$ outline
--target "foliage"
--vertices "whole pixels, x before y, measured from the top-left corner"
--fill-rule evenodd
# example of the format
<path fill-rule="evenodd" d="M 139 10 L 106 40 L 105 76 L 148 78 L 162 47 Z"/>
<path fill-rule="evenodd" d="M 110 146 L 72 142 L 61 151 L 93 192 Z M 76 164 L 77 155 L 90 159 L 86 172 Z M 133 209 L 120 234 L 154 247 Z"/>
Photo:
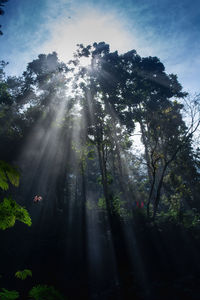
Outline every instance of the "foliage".
<path fill-rule="evenodd" d="M 118 215 L 122 218 L 126 218 L 130 216 L 130 214 L 128 210 L 124 207 L 125 203 L 125 201 L 120 199 L 120 195 L 114 195 L 112 201 L 113 213 Z"/>
<path fill-rule="evenodd" d="M 16 291 L 15 290 L 11 291 L 8 290 L 4 288 L 3 287 L 1 292 L 0 290 L 0 299 L 3 300 L 14 300 L 19 298 L 19 293 Z"/>
<path fill-rule="evenodd" d="M 4 198 L 3 202 L 0 203 L 0 229 L 4 230 L 13 226 L 14 226 L 16 220 L 18 220 L 28 225 L 29 226 L 31 226 L 31 219 L 29 214 L 27 210 L 23 207 L 22 207 L 18 204 L 11 198 Z"/>
<path fill-rule="evenodd" d="M 112 207 L 112 213 L 121 217 L 122 218 L 126 218 L 130 216 L 130 212 L 125 207 L 125 201 L 123 201 L 121 200 L 119 195 L 114 195 L 112 201 L 111 199 Z M 98 207 L 103 210 L 106 210 L 106 202 L 105 197 L 100 197 L 98 200 Z"/>
<path fill-rule="evenodd" d="M 95 222 L 105 227 L 110 225 L 109 231 L 113 237 L 113 246 L 120 258 L 127 251 L 119 251 L 124 237 L 119 225 L 125 220 L 137 223 L 139 229 L 144 224 L 151 227 L 158 224 L 146 222 L 147 218 L 157 214 L 156 219 L 167 231 L 169 224 L 198 229 L 200 222 L 199 187 L 199 155 L 194 162 L 194 153 L 192 149 L 192 138 L 182 117 L 183 104 L 173 99 L 185 97 L 176 75 L 167 75 L 163 64 L 155 57 L 141 58 L 135 50 L 122 54 L 110 52 L 108 44 L 101 43 L 85 47 L 80 45 L 74 64 L 74 69 L 67 73 L 67 66 L 59 62 L 56 53 L 41 55 L 28 65 L 27 69 L 20 78 L 6 78 L 3 71 L 4 63 L 0 72 L 0 139 L 2 143 L 0 157 L 6 157 L 8 161 L 14 161 L 16 153 L 7 153 L 8 149 L 14 149 L 13 152 L 20 153 L 23 146 L 30 142 L 27 153 L 23 156 L 24 179 L 30 173 L 23 186 L 36 186 L 48 191 L 50 210 L 56 218 L 51 218 L 51 224 L 65 224 L 65 215 L 73 214 L 70 228 L 71 236 L 80 231 L 82 238 L 72 243 L 71 249 L 86 250 L 84 238 L 87 234 L 87 209 L 96 211 L 90 214 Z M 14 225 L 17 219 L 31 226 L 31 221 L 27 211 L 7 196 L 0 204 L 0 229 L 5 229 Z M 9 184 L 19 186 L 19 177 L 17 170 L 0 160 L 0 187 L 5 193 L 9 188 Z M 33 299 L 62 299 L 61 295 L 52 287 L 45 285 L 36 285 L 28 295 Z M 141 155 L 132 151 L 137 143 L 137 131 L 141 137 L 144 153 Z M 32 275 L 30 269 L 16 272 L 15 277 L 23 280 Z M 89 57 L 90 67 L 81 67 L 81 56 Z M 199 209 L 195 211 L 187 208 L 196 205 Z M 68 82 L 74 96 L 68 92 Z M 150 214 L 144 209 L 148 206 Z M 38 153 L 41 145 L 40 156 L 34 153 Z M 145 245 L 147 240 L 144 235 Z"/>
<path fill-rule="evenodd" d="M 200 213 L 196 211 L 198 210 L 196 208 L 184 210 L 181 210 L 179 204 L 177 207 L 177 204 L 172 204 L 167 211 L 160 211 L 157 215 L 157 224 L 161 224 L 165 225 L 170 224 L 178 224 L 183 226 L 186 228 L 199 228 L 200 224 Z"/>
<path fill-rule="evenodd" d="M 200 213 L 197 212 L 195 208 L 194 209 L 188 210 L 184 212 L 183 217 L 183 222 L 182 220 L 183 225 L 187 228 L 192 228 L 196 227 L 199 228 L 200 224 Z"/>
<path fill-rule="evenodd" d="M 98 200 L 98 207 L 101 209 L 106 209 L 106 204 L 105 197 L 100 197 Z"/>
<path fill-rule="evenodd" d="M 8 198 L 4 198 L 2 202 L 0 202 L 0 229 L 4 230 L 10 227 L 14 226 L 16 220 L 18 220 L 28 225 L 29 227 L 31 224 L 31 219 L 29 214 L 27 210 L 23 207 L 22 207 L 14 201 L 11 197 L 6 197 Z M 19 173 L 17 169 L 9 164 L 3 161 L 0 161 L 0 188 L 5 191 L 9 189 L 9 182 L 13 185 L 17 187 L 19 184 Z"/>
<path fill-rule="evenodd" d="M 24 269 L 23 271 L 17 271 L 15 274 L 16 277 L 22 280 L 25 280 L 28 276 L 32 277 L 32 271 L 28 269 Z"/>
<path fill-rule="evenodd" d="M 33 287 L 29 293 L 29 296 L 34 299 L 37 300 L 64 300 L 63 296 L 52 286 L 44 285 L 38 285 L 34 287 Z"/>
<path fill-rule="evenodd" d="M 0 0 L 0 15 L 3 15 L 4 13 L 4 8 L 3 10 L 4 6 L 4 2 L 5 3 L 9 0 Z M 3 33 L 0 29 L 0 35 L 3 35 Z M 1 29 L 1 24 L 0 27 Z"/>
<path fill-rule="evenodd" d="M 156 57 L 140 57 L 135 50 L 120 54 L 116 51 L 111 53 L 108 44 L 102 42 L 87 46 L 79 45 L 73 61 L 66 64 L 60 62 L 55 52 L 47 55 L 41 54 L 28 65 L 26 70 L 21 77 L 6 77 L 3 71 L 6 63 L 1 62 L 0 91 L 0 129 L 0 138 L 3 138 L 3 154 L 7 153 L 7 149 L 16 149 L 7 145 L 14 145 L 18 142 L 18 152 L 39 119 L 41 127 L 45 129 L 49 126 L 59 133 L 56 142 L 60 153 L 59 164 L 52 162 L 52 169 L 58 170 L 55 176 L 55 185 L 59 184 L 59 197 L 62 203 L 57 202 L 63 208 L 66 204 L 63 196 L 66 192 L 77 199 L 78 206 L 82 208 L 82 200 L 90 210 L 97 207 L 85 199 L 88 192 L 96 193 L 95 199 L 102 195 L 98 202 L 99 208 L 105 209 L 105 205 L 110 214 L 126 215 L 128 204 L 137 201 L 147 203 L 147 216 L 152 216 L 161 210 L 170 212 L 170 218 L 179 218 L 178 205 L 187 209 L 187 203 L 194 200 L 198 203 L 199 185 L 199 178 L 193 155 L 191 130 L 188 131 L 182 115 L 184 105 L 178 101 L 187 95 L 182 89 L 175 74 L 166 74 L 164 64 Z M 4 190 L 9 189 L 9 182 L 17 186 L 16 175 L 5 163 L 0 162 L 0 187 Z M 141 141 L 144 147 L 144 153 L 141 157 L 138 168 L 136 161 L 137 153 L 133 154 L 131 146 L 137 143 L 137 130 L 141 131 Z M 89 67 L 81 66 L 81 58 L 88 58 Z M 58 117 L 57 110 L 62 102 L 62 116 Z M 163 195 L 170 199 L 166 204 L 163 200 Z M 52 149 L 50 141 L 45 149 Z M 64 140 L 67 140 L 68 153 Z M 16 136 L 22 137 L 22 143 Z M 176 178 L 171 174 L 178 174 Z M 64 178 L 69 179 L 67 184 Z M 70 159 L 66 159 L 69 153 Z"/>
<path fill-rule="evenodd" d="M 9 186 L 9 182 L 13 185 L 17 187 L 19 186 L 19 173 L 17 169 L 4 161 L 0 161 L 0 188 L 4 190 L 8 190 Z"/>

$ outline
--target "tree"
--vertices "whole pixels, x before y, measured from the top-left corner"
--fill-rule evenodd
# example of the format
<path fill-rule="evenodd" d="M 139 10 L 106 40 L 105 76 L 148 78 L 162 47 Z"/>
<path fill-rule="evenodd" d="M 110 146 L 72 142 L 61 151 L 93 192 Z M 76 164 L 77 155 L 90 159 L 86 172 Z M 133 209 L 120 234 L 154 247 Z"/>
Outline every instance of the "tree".
<path fill-rule="evenodd" d="M 4 4 L 5 3 L 9 1 L 7 0 L 0 0 L 0 15 L 3 15 L 4 13 L 4 8 L 3 10 Z M 0 35 L 3 35 L 3 33 L 0 29 Z M 1 24 L 0 27 L 1 29 Z"/>
<path fill-rule="evenodd" d="M 118 125 L 122 128 L 123 125 L 130 134 L 135 129 L 135 123 L 139 123 L 142 135 L 142 141 L 144 145 L 146 161 L 150 185 L 147 203 L 147 213 L 149 216 L 149 205 L 153 201 L 153 219 L 155 217 L 159 202 L 164 178 L 170 165 L 175 159 L 180 151 L 184 151 L 186 144 L 191 146 L 191 137 L 195 129 L 192 126 L 187 128 L 181 114 L 182 104 L 171 100 L 173 97 L 177 98 L 184 98 L 187 94 L 183 92 L 176 75 L 165 73 L 165 68 L 158 58 L 154 57 L 141 58 L 134 50 L 119 56 L 117 52 L 109 53 L 109 46 L 104 43 L 94 43 L 93 46 L 79 46 L 78 57 L 84 56 L 91 59 L 91 65 L 87 68 L 81 68 L 81 77 L 86 76 L 87 80 L 87 84 L 80 83 L 85 93 L 86 100 L 83 104 L 86 111 L 85 120 L 91 120 L 91 113 L 96 123 L 90 127 L 96 137 L 96 141 L 98 148 L 100 167 L 103 180 L 104 194 L 108 194 L 108 188 L 106 182 L 107 166 L 107 157 L 105 161 L 105 150 L 100 147 L 101 143 L 106 147 L 106 141 L 102 141 L 106 137 L 105 128 L 109 128 L 110 131 L 108 139 L 116 149 L 120 170 L 121 161 L 120 144 L 116 137 L 116 130 L 114 130 Z M 106 125 L 107 120 L 110 120 L 110 124 Z M 120 178 L 123 178 L 122 171 Z M 111 123 L 115 125 L 112 128 Z M 123 190 L 123 183 L 121 187 Z"/>
<path fill-rule="evenodd" d="M 128 202 L 130 207 L 135 199 L 135 194 L 132 188 L 134 179 L 130 172 L 131 161 L 127 159 L 129 153 L 136 124 L 139 124 L 144 148 L 144 160 L 146 164 L 149 184 L 147 203 L 147 213 L 150 217 L 150 204 L 153 204 L 153 217 L 155 217 L 163 193 L 168 189 L 165 177 L 169 175 L 177 163 L 181 164 L 181 155 L 190 158 L 193 127 L 187 127 L 183 120 L 181 112 L 184 106 L 175 99 L 183 99 L 186 95 L 174 74 L 166 74 L 164 66 L 157 57 L 142 58 L 133 50 L 121 55 L 116 52 L 111 53 L 107 44 L 102 42 L 87 46 L 79 45 L 73 61 L 66 65 L 60 62 L 55 52 L 47 55 L 41 54 L 29 64 L 22 77 L 16 78 L 12 77 L 6 78 L 1 71 L 1 85 L 0 104 L 5 112 L 0 116 L 0 120 L 4 125 L 2 135 L 6 140 L 11 133 L 11 140 L 18 135 L 19 139 L 29 135 L 35 121 L 39 121 L 40 127 L 47 131 L 51 128 L 52 139 L 47 139 L 48 149 L 53 149 L 53 135 L 57 136 L 57 141 L 60 146 L 59 155 L 46 150 L 46 157 L 57 157 L 52 165 L 56 171 L 50 176 L 52 183 L 56 177 L 55 189 L 59 195 L 56 199 L 56 206 L 62 207 L 61 202 L 63 202 L 62 191 L 66 183 L 66 173 L 75 166 L 76 172 L 72 172 L 76 178 L 80 178 L 77 172 L 78 164 L 80 167 L 82 187 L 77 183 L 76 191 L 80 191 L 86 204 L 86 188 L 88 179 L 85 174 L 85 164 L 91 165 L 86 154 L 92 150 L 99 166 L 95 165 L 97 176 L 101 178 L 102 190 L 110 215 L 113 211 L 113 197 L 121 192 L 121 198 Z M 82 56 L 88 59 L 88 66 L 82 68 L 81 63 Z M 70 151 L 75 162 L 67 164 L 67 155 Z M 49 168 L 49 164 L 45 158 L 42 163 L 43 169 Z M 36 147 L 41 142 L 35 131 Z M 74 149 L 72 141 L 76 133 L 77 141 Z M 66 97 L 66 90 L 71 90 L 71 94 Z M 65 141 L 68 141 L 67 151 L 65 152 Z M 76 152 L 77 147 L 81 149 L 78 156 Z M 165 181 L 165 190 L 162 188 Z M 143 192 L 146 196 L 147 189 Z M 62 136 L 62 142 L 58 140 Z M 59 109 L 63 113 L 58 113 Z"/>

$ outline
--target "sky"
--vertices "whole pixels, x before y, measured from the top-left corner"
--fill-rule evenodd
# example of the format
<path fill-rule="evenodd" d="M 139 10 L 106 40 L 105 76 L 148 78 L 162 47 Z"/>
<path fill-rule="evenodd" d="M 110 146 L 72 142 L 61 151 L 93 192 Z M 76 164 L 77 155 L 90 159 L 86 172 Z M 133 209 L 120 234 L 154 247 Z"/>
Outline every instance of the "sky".
<path fill-rule="evenodd" d="M 56 51 L 60 59 L 66 62 L 71 59 L 77 44 L 83 43 L 85 45 L 103 41 L 109 44 L 111 51 L 117 50 L 122 53 L 135 49 L 140 56 L 157 56 L 165 66 L 166 72 L 176 74 L 185 91 L 192 93 L 200 93 L 200 87 L 200 0 L 100 0 L 96 1 L 88 0 L 15 0 L 9 0 L 4 7 L 5 14 L 0 17 L 0 22 L 4 34 L 0 38 L 0 59 L 10 63 L 6 68 L 6 74 L 19 76 L 25 71 L 27 64 L 37 57 L 41 53 L 49 53 Z"/>

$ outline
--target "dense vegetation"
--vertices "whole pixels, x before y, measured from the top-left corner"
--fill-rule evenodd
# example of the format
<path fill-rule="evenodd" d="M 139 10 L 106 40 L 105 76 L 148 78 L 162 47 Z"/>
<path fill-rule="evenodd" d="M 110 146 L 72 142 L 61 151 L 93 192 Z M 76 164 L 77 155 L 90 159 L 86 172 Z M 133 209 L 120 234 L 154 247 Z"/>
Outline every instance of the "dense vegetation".
<path fill-rule="evenodd" d="M 19 223 L 12 228 L 1 233 L 2 248 L 1 257 L 5 258 L 1 268 L 3 288 L 20 290 L 22 297 L 26 298 L 32 286 L 38 284 L 29 294 L 33 299 L 61 299 L 57 291 L 51 285 L 55 286 L 70 299 L 151 299 L 178 299 L 183 296 L 189 299 L 198 299 L 199 270 L 198 266 L 200 207 L 199 199 L 200 187 L 200 152 L 194 141 L 198 138 L 199 116 L 199 96 L 190 97 L 184 92 L 175 75 L 166 73 L 164 66 L 157 57 L 140 57 L 135 50 L 120 55 L 116 52 L 110 52 L 109 47 L 105 42 L 86 46 L 79 44 L 73 60 L 66 64 L 59 61 L 56 52 L 47 55 L 41 54 L 29 64 L 21 77 L 7 77 L 4 72 L 6 65 L 2 60 L 0 72 L 0 181 L 1 192 L 0 213 L 4 219 L 0 220 L 0 228 L 5 229 L 14 225 L 17 219 L 31 226 L 30 215 L 33 225 L 29 228 Z M 10 274 L 27 267 L 32 270 L 30 278 L 26 279 L 26 286 L 16 278 L 11 278 Z M 41 195 L 42 201 L 34 204 L 33 199 L 37 195 Z M 12 186 L 8 189 L 10 183 L 18 187 L 18 172 L 20 172 L 20 184 L 17 189 Z M 36 295 L 41 288 L 45 296 Z M 48 298 L 47 293 L 55 295 Z"/>

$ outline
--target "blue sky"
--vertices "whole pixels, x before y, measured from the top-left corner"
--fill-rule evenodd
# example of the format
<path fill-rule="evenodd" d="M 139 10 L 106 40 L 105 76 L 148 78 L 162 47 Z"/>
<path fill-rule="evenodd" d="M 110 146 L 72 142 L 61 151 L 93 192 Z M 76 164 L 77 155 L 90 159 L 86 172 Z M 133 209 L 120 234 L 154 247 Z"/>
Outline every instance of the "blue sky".
<path fill-rule="evenodd" d="M 119 50 L 119 52 L 124 52 L 135 48 L 140 56 L 158 56 L 164 64 L 168 73 L 173 73 L 177 74 L 180 82 L 186 91 L 195 92 L 200 92 L 199 82 L 200 76 L 200 0 L 122 0 L 108 1 L 101 0 L 97 1 L 63 0 L 10 0 L 5 6 L 5 12 L 4 16 L 0 17 L 0 22 L 4 34 L 0 39 L 0 60 L 8 61 L 7 73 L 13 75 L 19 75 L 25 70 L 27 63 L 36 58 L 38 54 L 51 52 L 55 50 L 61 59 L 67 62 L 71 57 L 77 43 L 84 43 L 86 44 L 100 41 L 104 41 L 110 44 L 112 50 Z"/>

